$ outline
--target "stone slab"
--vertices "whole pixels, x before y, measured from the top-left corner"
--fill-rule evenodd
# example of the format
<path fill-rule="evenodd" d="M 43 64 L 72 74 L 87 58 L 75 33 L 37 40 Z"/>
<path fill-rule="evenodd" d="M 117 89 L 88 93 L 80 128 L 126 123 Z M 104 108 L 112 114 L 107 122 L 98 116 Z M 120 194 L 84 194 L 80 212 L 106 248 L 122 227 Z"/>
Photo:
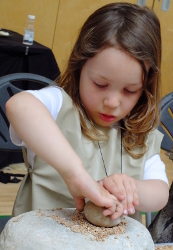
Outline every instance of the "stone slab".
<path fill-rule="evenodd" d="M 0 250 L 39 250 L 37 249 L 46 250 L 86 250 L 84 249 L 95 250 L 97 249 L 102 250 L 122 250 L 126 249 L 135 250 L 153 250 L 155 249 L 153 241 L 146 227 L 137 221 L 129 217 L 125 217 L 125 223 L 127 224 L 125 227 L 126 232 L 120 235 L 116 238 L 112 235 L 103 241 L 99 241 L 93 240 L 93 236 L 91 234 L 85 235 L 71 231 L 71 229 L 67 227 L 62 225 L 54 219 L 58 216 L 66 221 L 71 221 L 73 220 L 69 217 L 74 213 L 74 209 L 64 209 L 60 210 L 41 210 L 28 212 L 13 218 L 9 220 L 5 227 L 0 236 Z"/>

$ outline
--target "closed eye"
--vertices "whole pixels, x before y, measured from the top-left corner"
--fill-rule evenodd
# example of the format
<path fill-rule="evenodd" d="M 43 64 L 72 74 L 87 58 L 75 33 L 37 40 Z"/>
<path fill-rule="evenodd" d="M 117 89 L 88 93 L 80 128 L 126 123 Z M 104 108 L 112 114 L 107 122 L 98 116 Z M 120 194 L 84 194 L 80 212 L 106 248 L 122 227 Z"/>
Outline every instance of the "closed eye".
<path fill-rule="evenodd" d="M 94 82 L 97 87 L 101 88 L 105 88 L 109 85 L 101 85 L 95 82 Z"/>
<path fill-rule="evenodd" d="M 134 94 L 138 92 L 136 91 L 131 91 L 127 89 L 125 89 L 126 92 L 130 94 Z"/>

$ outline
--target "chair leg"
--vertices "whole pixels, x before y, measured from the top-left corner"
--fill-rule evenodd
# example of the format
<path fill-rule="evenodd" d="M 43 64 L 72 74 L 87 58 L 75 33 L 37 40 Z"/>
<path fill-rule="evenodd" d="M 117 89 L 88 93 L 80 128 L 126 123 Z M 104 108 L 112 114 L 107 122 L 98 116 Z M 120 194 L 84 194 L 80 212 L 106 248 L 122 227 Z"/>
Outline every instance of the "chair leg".
<path fill-rule="evenodd" d="M 170 152 L 169 159 L 172 160 L 173 160 L 173 146 L 172 144 L 172 148 Z"/>
<path fill-rule="evenodd" d="M 151 213 L 150 212 L 146 212 L 146 228 L 148 228 L 148 227 L 151 223 Z"/>

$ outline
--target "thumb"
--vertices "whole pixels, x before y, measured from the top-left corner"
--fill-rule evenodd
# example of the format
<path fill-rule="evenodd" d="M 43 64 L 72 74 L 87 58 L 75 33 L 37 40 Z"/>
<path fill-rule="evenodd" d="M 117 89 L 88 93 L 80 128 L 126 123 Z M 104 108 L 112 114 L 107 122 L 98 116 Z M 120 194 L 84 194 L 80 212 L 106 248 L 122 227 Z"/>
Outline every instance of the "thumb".
<path fill-rule="evenodd" d="M 79 212 L 83 211 L 85 204 L 85 199 L 83 198 L 77 198 L 73 197 L 75 204 L 76 208 Z"/>

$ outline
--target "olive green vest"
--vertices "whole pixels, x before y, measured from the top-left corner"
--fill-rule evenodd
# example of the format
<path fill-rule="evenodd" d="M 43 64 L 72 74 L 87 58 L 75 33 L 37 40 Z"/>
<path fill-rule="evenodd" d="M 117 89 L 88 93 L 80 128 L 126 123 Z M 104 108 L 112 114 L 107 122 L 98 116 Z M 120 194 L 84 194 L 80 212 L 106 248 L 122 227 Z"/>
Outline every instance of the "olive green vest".
<path fill-rule="evenodd" d="M 100 142 L 101 151 L 99 148 L 98 143 L 90 140 L 82 134 L 81 129 L 79 115 L 77 110 L 73 104 L 71 99 L 62 89 L 63 99 L 63 104 L 56 121 L 63 134 L 81 159 L 86 169 L 95 180 L 99 180 L 106 177 L 103 161 L 103 158 L 108 176 L 114 173 L 124 173 L 138 180 L 143 179 L 143 173 L 146 160 L 155 154 L 159 153 L 161 141 L 163 136 L 159 131 L 150 132 L 147 142 L 149 149 L 145 155 L 139 159 L 133 159 L 122 146 L 122 163 L 121 160 L 121 130 L 119 129 L 107 128 L 105 129 L 109 137 L 108 141 Z M 41 159 L 36 156 L 33 170 L 30 168 L 22 183 L 17 196 L 13 211 L 14 216 L 31 210 L 35 210 L 40 208 L 45 209 L 51 209 L 59 207 L 65 207 L 70 208 L 75 207 L 73 199 L 67 188 L 65 183 L 56 170 Z M 133 217 L 141 221 L 141 213 L 137 211 Z M 103 156 L 102 160 L 101 152 Z M 64 153 L 64 159 L 66 157 Z"/>

